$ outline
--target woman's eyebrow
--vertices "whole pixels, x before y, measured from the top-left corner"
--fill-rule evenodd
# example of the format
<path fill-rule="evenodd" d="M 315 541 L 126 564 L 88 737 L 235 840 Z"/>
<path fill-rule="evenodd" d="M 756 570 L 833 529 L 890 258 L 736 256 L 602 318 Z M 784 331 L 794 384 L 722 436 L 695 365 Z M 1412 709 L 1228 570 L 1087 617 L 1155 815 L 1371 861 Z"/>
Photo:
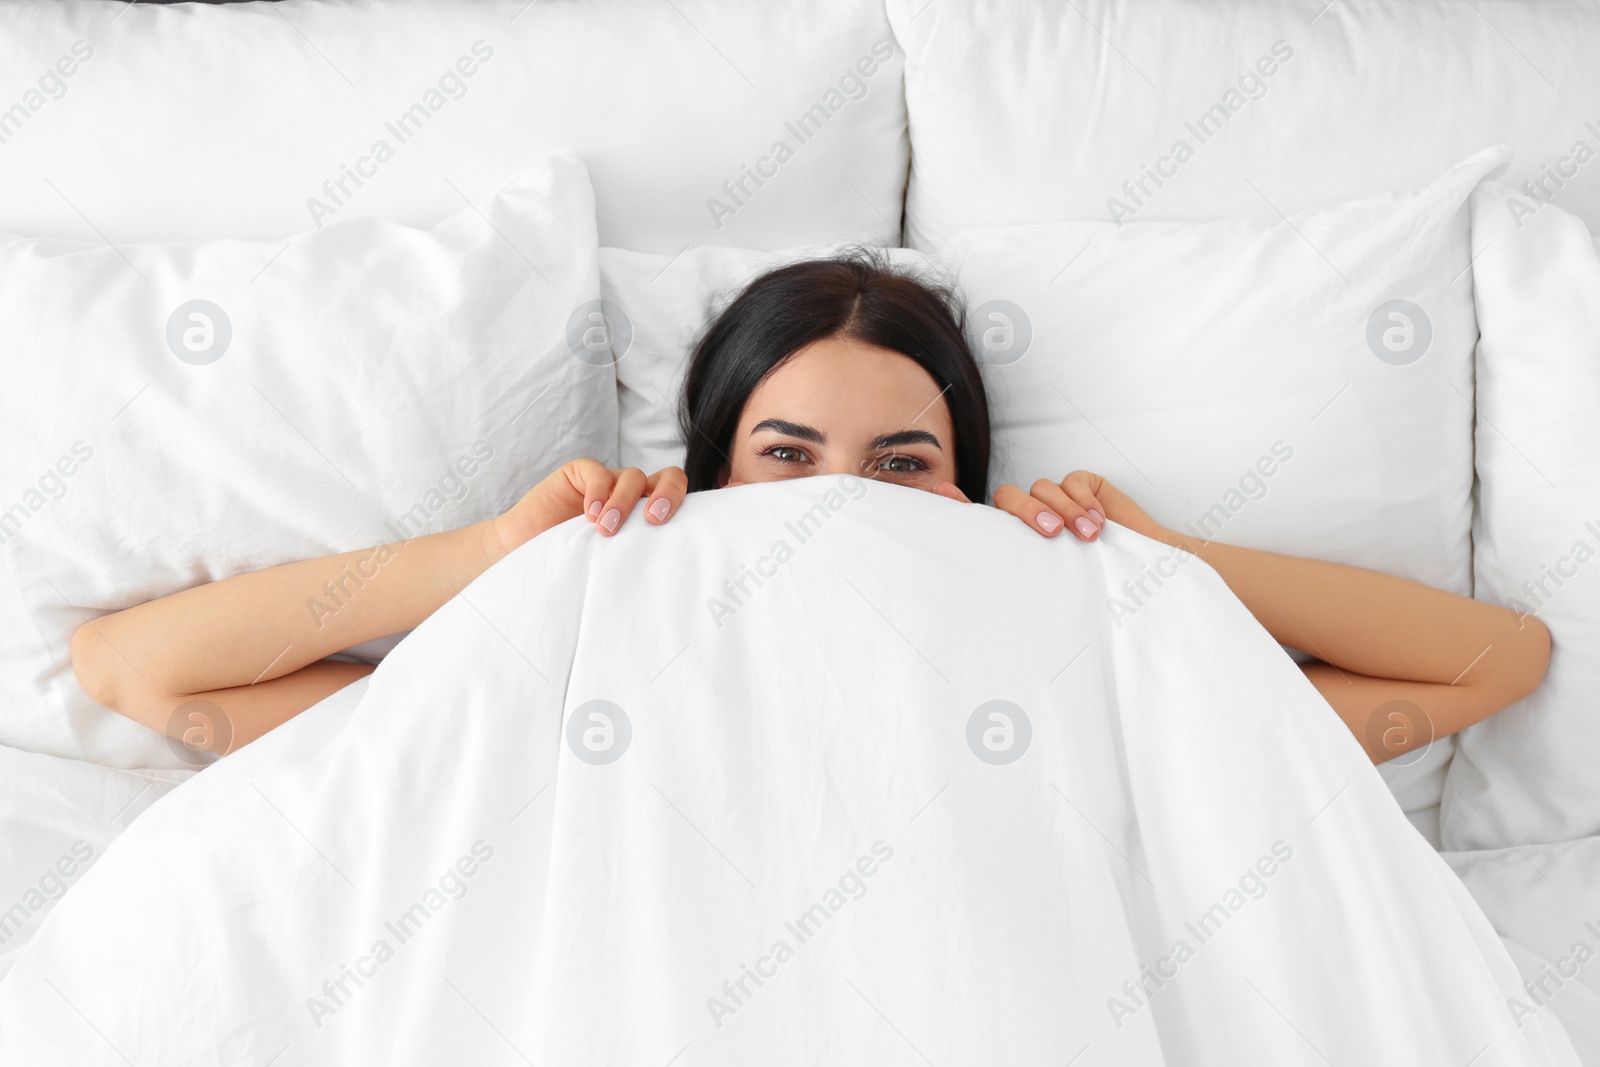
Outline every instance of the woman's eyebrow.
<path fill-rule="evenodd" d="M 942 447 L 934 434 L 925 430 L 904 430 L 880 436 L 873 440 L 870 447 L 874 449 L 882 449 L 911 444 L 928 444 L 942 451 Z"/>
<path fill-rule="evenodd" d="M 755 425 L 751 431 L 751 435 L 766 430 L 780 433 L 819 445 L 827 443 L 825 435 L 813 427 L 780 419 L 766 419 Z"/>

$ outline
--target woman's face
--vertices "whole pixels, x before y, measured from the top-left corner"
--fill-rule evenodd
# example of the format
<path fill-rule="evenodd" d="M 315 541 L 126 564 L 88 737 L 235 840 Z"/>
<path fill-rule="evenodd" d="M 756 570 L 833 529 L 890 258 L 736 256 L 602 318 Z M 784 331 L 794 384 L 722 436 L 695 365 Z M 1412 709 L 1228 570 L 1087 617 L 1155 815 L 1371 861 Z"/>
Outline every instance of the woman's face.
<path fill-rule="evenodd" d="M 817 341 L 798 351 L 762 381 L 747 400 L 731 445 L 722 485 L 732 486 L 816 475 L 848 473 L 932 491 L 956 479 L 952 421 L 940 388 L 931 376 L 906 355 L 850 338 L 837 336 Z"/>

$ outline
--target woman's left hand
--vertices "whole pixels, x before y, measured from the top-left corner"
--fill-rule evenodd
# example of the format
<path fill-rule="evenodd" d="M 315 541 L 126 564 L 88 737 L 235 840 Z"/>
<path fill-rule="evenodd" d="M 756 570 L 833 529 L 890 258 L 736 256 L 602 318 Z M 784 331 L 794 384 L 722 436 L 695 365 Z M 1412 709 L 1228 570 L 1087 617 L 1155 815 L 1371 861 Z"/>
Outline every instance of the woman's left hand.
<path fill-rule="evenodd" d="M 1043 536 L 1054 537 L 1064 529 L 1070 529 L 1077 538 L 1086 542 L 1095 540 L 1107 519 L 1158 540 L 1167 532 L 1128 496 L 1101 475 L 1078 469 L 1057 483 L 1044 479 L 1037 480 L 1026 494 L 1016 485 L 1002 485 L 994 494 L 994 506 L 1016 516 Z M 968 500 L 954 484 L 944 483 L 934 490 L 940 495 L 963 501 Z"/>

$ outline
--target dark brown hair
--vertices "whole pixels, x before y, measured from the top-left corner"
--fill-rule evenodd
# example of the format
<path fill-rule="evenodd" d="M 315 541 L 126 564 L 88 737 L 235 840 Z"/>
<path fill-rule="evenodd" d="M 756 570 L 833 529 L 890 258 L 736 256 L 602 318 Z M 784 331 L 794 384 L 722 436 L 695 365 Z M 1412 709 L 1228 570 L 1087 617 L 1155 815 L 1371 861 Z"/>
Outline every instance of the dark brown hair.
<path fill-rule="evenodd" d="M 796 352 L 814 342 L 839 335 L 901 353 L 916 362 L 940 386 L 953 423 L 956 484 L 972 501 L 983 501 L 986 496 L 991 434 L 987 400 L 980 372 L 964 333 L 964 308 L 952 288 L 892 267 L 882 249 L 860 248 L 836 257 L 797 262 L 771 270 L 752 281 L 714 320 L 692 350 L 679 417 L 686 444 L 685 468 L 690 492 L 716 488 L 725 469 L 739 421 L 749 397 L 763 379 Z"/>

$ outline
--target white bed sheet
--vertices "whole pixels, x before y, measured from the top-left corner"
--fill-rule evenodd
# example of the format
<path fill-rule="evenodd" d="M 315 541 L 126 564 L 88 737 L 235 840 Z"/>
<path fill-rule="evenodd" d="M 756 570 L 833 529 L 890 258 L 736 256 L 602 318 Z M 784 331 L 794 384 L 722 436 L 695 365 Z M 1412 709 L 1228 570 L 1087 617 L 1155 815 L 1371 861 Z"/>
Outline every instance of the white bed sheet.
<path fill-rule="evenodd" d="M 0 747 L 0 978 L 4 975 L 53 908 L 139 814 L 194 772 L 175 770 L 125 770 Z"/>
<path fill-rule="evenodd" d="M 1582 1062 L 1589 1067 L 1600 1067 L 1600 836 L 1550 844 L 1513 846 L 1492 850 L 1443 853 L 1445 859 L 1463 880 L 1504 941 L 1526 984 L 1512 1007 L 1520 1020 L 1552 1014 L 1563 1024 Z"/>

